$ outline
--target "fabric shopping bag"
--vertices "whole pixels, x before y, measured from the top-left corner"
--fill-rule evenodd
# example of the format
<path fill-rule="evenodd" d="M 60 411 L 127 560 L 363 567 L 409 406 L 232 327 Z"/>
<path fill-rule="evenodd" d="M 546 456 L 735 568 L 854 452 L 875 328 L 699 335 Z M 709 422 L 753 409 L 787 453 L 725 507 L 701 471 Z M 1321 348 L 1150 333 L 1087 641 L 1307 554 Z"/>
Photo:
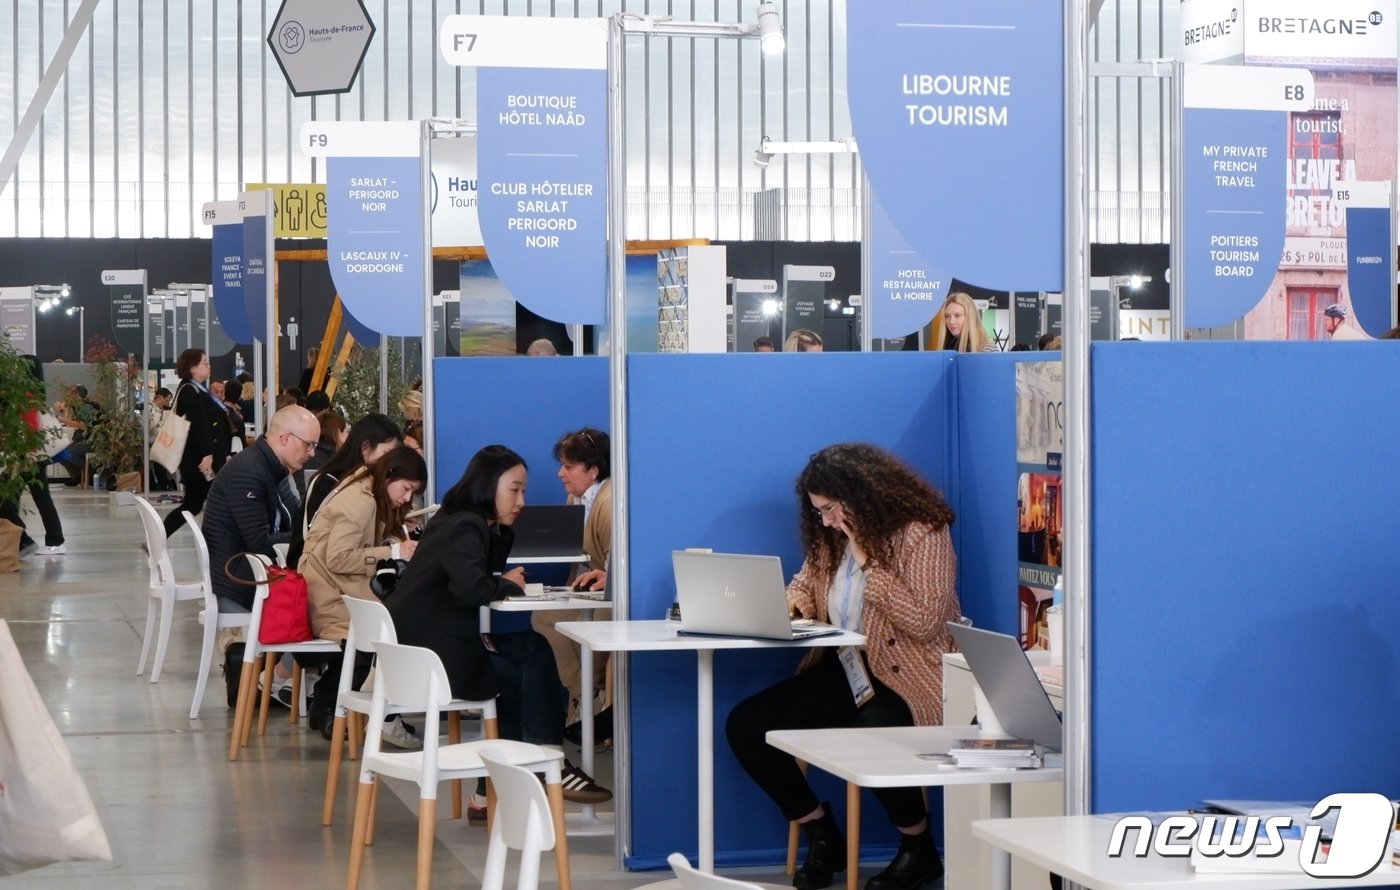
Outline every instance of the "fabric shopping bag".
<path fill-rule="evenodd" d="M 159 423 L 154 432 L 150 448 L 150 457 L 172 473 L 177 472 L 183 456 L 191 425 L 188 419 L 179 415 L 172 409 L 164 412 Z"/>
<path fill-rule="evenodd" d="M 109 842 L 84 783 L 74 768 L 69 752 L 21 659 L 6 622 L 0 618 L 0 878 L 57 862 L 85 860 L 112 860 Z"/>

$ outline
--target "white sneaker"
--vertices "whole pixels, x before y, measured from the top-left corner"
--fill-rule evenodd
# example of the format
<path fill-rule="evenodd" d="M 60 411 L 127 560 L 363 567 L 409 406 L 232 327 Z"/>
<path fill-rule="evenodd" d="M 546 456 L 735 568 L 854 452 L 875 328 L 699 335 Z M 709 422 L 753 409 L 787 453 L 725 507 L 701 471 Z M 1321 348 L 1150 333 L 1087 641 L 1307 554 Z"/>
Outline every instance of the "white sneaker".
<path fill-rule="evenodd" d="M 381 737 L 384 744 L 407 750 L 418 750 L 422 748 L 422 741 L 410 727 L 396 715 L 393 719 L 385 722 Z"/>
<path fill-rule="evenodd" d="M 59 545 L 49 546 L 48 545 L 40 546 L 34 553 L 35 556 L 52 556 L 65 555 L 67 552 L 66 547 L 63 543 Z"/>

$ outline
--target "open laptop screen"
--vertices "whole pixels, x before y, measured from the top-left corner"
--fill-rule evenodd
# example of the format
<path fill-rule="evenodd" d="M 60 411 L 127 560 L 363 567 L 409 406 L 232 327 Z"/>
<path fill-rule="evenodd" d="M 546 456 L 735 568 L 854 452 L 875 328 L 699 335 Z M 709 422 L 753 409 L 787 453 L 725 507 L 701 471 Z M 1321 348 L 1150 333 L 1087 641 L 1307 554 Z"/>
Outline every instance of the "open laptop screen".
<path fill-rule="evenodd" d="M 951 622 L 946 625 L 967 661 L 975 679 L 1005 732 L 1015 737 L 1032 740 L 1043 747 L 1060 751 L 1062 747 L 1062 723 L 1019 643 L 1014 637 Z"/>

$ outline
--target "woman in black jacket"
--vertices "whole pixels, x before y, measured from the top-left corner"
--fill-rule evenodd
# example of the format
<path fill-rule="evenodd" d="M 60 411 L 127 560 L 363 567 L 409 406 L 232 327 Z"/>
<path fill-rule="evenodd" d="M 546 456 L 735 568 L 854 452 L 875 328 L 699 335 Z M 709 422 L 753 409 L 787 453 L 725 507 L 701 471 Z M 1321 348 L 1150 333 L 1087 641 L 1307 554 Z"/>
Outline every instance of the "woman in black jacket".
<path fill-rule="evenodd" d="M 229 418 L 222 401 L 212 394 L 206 386 L 211 373 L 208 357 L 203 350 L 192 348 L 183 351 L 177 359 L 176 372 L 182 381 L 176 391 L 173 411 L 190 421 L 190 428 L 179 467 L 180 480 L 184 490 L 182 504 L 165 517 L 164 527 L 168 538 L 184 524 L 182 510 L 197 516 L 202 510 L 213 478 L 228 458 L 232 434 Z"/>
<path fill-rule="evenodd" d="M 490 646 L 481 636 L 478 608 L 524 591 L 524 568 L 505 569 L 513 539 L 511 527 L 524 505 L 528 471 L 523 458 L 505 446 L 490 444 L 474 455 L 461 479 L 443 496 L 441 508 L 427 525 L 414 556 L 387 602 L 400 644 L 431 648 L 442 659 L 454 697 L 475 700 L 497 697 L 500 737 L 558 748 L 562 746 L 566 699 L 549 643 L 534 630 L 490 634 Z M 612 794 L 566 760 L 563 781 L 565 799 L 595 804 L 610 799 Z"/>

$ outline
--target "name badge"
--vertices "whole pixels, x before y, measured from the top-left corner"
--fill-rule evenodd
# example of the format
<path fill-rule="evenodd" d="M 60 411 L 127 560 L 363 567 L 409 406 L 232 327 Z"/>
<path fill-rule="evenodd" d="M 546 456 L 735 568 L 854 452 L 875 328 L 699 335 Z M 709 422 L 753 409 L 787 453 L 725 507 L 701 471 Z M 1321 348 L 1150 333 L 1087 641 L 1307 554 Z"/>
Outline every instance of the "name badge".
<path fill-rule="evenodd" d="M 861 707 L 874 697 L 874 690 L 863 660 L 859 651 L 854 647 L 847 646 L 838 649 L 838 655 L 855 702 L 857 707 Z"/>

